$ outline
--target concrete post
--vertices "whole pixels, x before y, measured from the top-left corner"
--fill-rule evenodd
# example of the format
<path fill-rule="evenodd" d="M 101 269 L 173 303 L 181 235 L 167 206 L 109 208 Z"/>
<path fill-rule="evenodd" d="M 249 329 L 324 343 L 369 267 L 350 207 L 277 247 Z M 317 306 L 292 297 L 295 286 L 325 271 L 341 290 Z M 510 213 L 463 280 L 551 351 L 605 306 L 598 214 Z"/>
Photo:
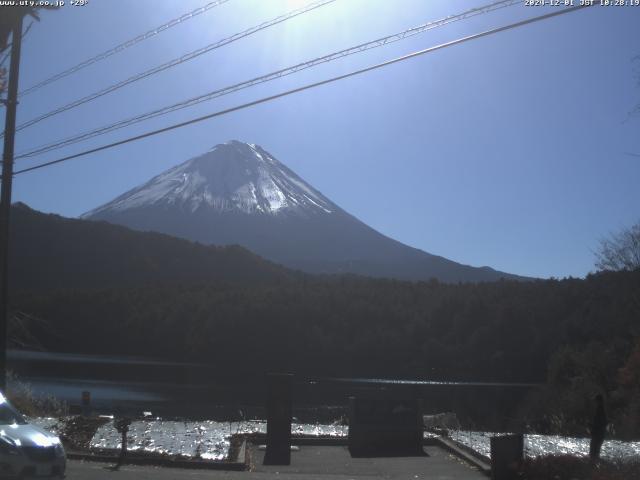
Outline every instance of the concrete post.
<path fill-rule="evenodd" d="M 293 375 L 289 374 L 269 374 L 267 377 L 267 442 L 264 460 L 264 465 L 290 465 L 290 459 L 292 411 L 292 391 Z"/>
<path fill-rule="evenodd" d="M 9 271 L 10 221 L 14 155 L 14 147 L 18 90 L 18 83 L 23 19 L 20 13 L 15 20 L 12 29 L 12 42 L 7 100 L 4 102 L 6 106 L 5 128 L 2 165 L 2 174 L 0 196 L 0 391 L 6 391 L 7 340 L 9 317 Z M 3 14 L 7 14 L 6 11 L 12 7 L 5 7 Z"/>

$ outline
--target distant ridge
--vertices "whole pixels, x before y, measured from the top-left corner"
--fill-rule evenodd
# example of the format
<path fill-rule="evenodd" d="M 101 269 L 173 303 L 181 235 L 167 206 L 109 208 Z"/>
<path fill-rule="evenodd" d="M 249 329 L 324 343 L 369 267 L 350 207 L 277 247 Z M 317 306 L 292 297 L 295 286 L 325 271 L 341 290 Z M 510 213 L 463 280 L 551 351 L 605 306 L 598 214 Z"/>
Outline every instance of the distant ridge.
<path fill-rule="evenodd" d="M 156 231 L 208 244 L 223 245 L 239 244 L 274 262 L 313 273 L 350 273 L 407 280 L 428 280 L 432 278 L 447 282 L 470 282 L 525 278 L 497 271 L 489 267 L 470 267 L 408 246 L 381 234 L 347 213 L 258 145 L 233 140 L 214 147 L 209 151 L 168 170 L 106 204 L 84 214 L 83 219 L 102 220 L 144 231 Z"/>
<path fill-rule="evenodd" d="M 12 204 L 11 257 L 10 265 L 13 291 L 74 288 L 113 288 L 222 282 L 244 285 L 285 281 L 297 278 L 297 274 L 263 259 L 239 246 L 223 247 L 207 246 L 153 232 L 137 232 L 124 227 L 101 222 L 91 222 L 38 212 L 21 203 Z"/>

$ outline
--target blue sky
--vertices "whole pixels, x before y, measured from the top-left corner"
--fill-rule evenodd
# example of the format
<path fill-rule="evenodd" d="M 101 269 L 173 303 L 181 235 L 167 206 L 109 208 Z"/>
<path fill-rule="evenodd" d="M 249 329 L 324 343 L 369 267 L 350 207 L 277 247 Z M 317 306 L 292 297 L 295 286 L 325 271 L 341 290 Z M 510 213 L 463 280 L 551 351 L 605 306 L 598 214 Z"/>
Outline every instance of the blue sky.
<path fill-rule="evenodd" d="M 16 177 L 13 198 L 43 211 L 74 217 L 105 202 L 162 171 L 230 139 L 258 143 L 336 203 L 382 233 L 422 250 L 475 266 L 488 265 L 507 272 L 542 277 L 583 276 L 593 269 L 593 252 L 606 234 L 640 220 L 640 155 L 640 122 L 640 118 L 628 114 L 640 100 L 638 80 L 640 45 L 640 7 L 594 7 L 443 50 L 393 66 L 159 136 Z M 17 134 L 17 152 L 328 53 L 490 2 L 447 0 L 341 0 L 54 117 Z M 57 12 L 44 12 L 24 41 L 20 83 L 22 89 L 207 2 L 203 0 L 162 1 L 90 0 L 84 8 L 67 5 Z M 305 4 L 295 0 L 231 0 L 225 4 L 21 99 L 19 123 L 149 68 Z M 550 10 L 519 5 L 445 26 L 394 44 L 349 57 L 33 159 L 18 161 L 18 169 L 348 71 Z"/>

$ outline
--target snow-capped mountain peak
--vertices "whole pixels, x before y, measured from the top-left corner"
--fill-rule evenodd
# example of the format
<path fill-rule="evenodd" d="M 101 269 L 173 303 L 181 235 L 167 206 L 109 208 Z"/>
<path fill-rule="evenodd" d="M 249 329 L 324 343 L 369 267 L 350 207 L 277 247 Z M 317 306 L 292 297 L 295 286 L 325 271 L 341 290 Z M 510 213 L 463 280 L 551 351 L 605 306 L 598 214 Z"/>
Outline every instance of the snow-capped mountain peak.
<path fill-rule="evenodd" d="M 414 280 L 470 281 L 493 280 L 509 276 L 491 269 L 466 266 L 405 245 L 376 231 L 336 205 L 258 145 L 229 141 L 160 174 L 146 183 L 82 216 L 86 219 L 111 222 L 142 231 L 154 231 L 210 245 L 240 245 L 268 259 L 296 269 L 316 273 L 350 273 Z"/>
<path fill-rule="evenodd" d="M 295 214 L 304 216 L 314 214 L 329 214 L 337 210 L 337 206 L 308 184 L 292 171 L 259 146 L 233 140 L 216 146 L 202 155 L 191 159 L 158 175 L 143 185 L 127 192 L 108 203 L 82 216 L 88 217 L 107 212 L 118 212 L 152 206 L 174 206 L 192 212 L 202 209 L 210 209 L 220 212 L 237 212 L 267 215 Z"/>

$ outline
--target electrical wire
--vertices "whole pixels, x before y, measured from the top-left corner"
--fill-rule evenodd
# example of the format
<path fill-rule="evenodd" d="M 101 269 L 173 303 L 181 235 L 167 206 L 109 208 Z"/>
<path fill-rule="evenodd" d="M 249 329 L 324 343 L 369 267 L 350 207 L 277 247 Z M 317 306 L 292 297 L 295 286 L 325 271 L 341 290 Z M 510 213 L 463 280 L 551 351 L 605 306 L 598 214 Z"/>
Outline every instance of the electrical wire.
<path fill-rule="evenodd" d="M 337 0 L 320 0 L 298 9 L 294 10 L 263 23 L 193 51 L 167 62 L 140 73 L 93 93 L 27 121 L 17 126 L 16 131 L 22 130 L 51 117 L 79 106 L 113 92 L 123 87 L 191 60 L 211 51 L 217 49 L 271 27 L 336 1 Z"/>
<path fill-rule="evenodd" d="M 14 175 L 26 173 L 101 151 L 109 149 L 180 128 L 251 107 L 314 88 L 368 72 L 439 50 L 501 32 L 509 30 L 593 6 L 587 3 L 582 5 L 566 8 L 524 20 L 474 34 L 421 50 L 358 70 L 309 84 L 256 100 L 162 128 L 131 137 L 125 139 L 54 160 L 16 171 Z"/>
<path fill-rule="evenodd" d="M 163 32 L 181 23 L 229 1 L 230 0 L 216 0 L 185 14 L 173 19 L 166 23 L 135 37 L 84 61 L 70 68 L 52 76 L 20 92 L 19 96 L 27 95 L 43 87 L 68 76 L 82 69 L 109 57 Z"/>
<path fill-rule="evenodd" d="M 503 8 L 521 3 L 521 0 L 501 0 L 492 3 L 433 21 L 390 35 L 335 52 L 245 81 L 218 89 L 183 101 L 101 127 L 43 145 L 17 155 L 16 159 L 31 157 L 64 147 L 138 123 L 226 95 L 263 83 L 289 75 L 351 55 L 399 41 L 444 25 Z"/>

